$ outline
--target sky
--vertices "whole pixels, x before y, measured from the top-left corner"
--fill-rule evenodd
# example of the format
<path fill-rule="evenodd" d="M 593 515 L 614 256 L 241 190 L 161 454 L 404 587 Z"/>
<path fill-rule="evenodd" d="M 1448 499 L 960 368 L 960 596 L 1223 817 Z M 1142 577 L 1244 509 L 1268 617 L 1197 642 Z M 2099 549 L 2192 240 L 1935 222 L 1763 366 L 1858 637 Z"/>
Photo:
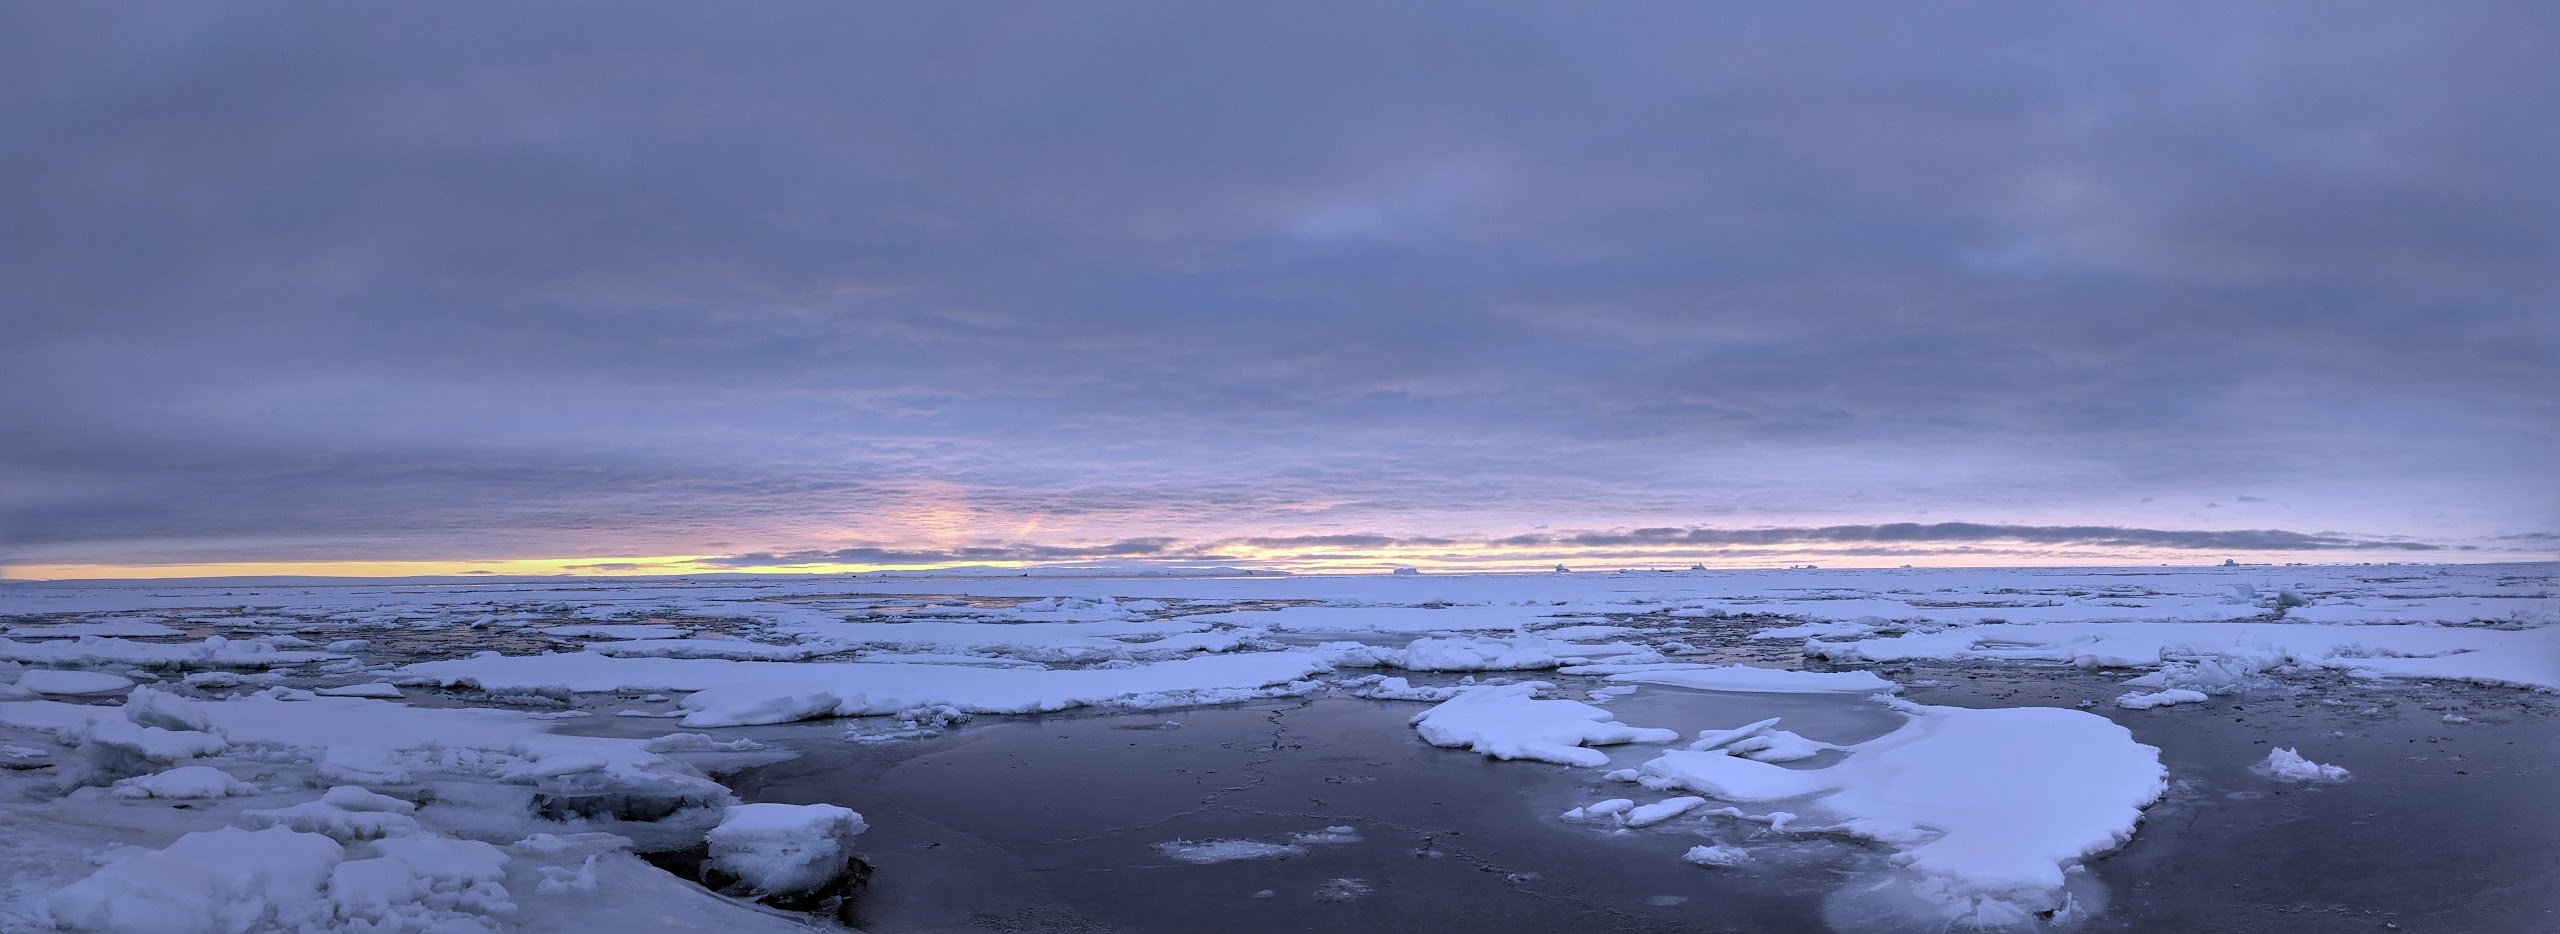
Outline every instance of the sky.
<path fill-rule="evenodd" d="M 2560 7 L 2537 3 L 2101 4 L 1023 3 L 67 4 L 0 1 L 0 575 L 770 570 L 1035 563 L 1166 563 L 1295 568 L 2078 563 L 2542 559 L 2560 546 Z"/>

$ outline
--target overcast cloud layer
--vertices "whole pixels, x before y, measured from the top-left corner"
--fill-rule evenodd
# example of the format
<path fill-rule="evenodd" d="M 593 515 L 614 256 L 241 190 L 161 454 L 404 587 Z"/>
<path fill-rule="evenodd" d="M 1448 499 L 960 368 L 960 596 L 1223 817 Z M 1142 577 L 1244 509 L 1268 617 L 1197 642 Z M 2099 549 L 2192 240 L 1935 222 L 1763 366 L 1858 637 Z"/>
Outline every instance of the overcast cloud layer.
<path fill-rule="evenodd" d="M 1048 560 L 1475 549 L 1721 554 L 1771 544 L 1971 551 L 1987 541 L 2097 548 L 2365 553 L 2380 542 L 2551 554 L 2560 490 L 2560 9 L 2546 4 L 1849 5 L 1157 4 L 6 4 L 0 22 L 0 561 L 28 564 L 656 555 L 907 555 L 949 560 Z"/>

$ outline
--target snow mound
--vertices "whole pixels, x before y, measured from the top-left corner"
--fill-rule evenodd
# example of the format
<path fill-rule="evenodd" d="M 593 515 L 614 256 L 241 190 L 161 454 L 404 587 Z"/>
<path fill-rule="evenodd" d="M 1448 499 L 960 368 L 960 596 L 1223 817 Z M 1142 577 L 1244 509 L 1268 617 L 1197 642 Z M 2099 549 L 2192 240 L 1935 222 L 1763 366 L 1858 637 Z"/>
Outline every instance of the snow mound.
<path fill-rule="evenodd" d="M 2345 781 L 2350 775 L 2348 770 L 2340 766 L 2315 763 L 2302 756 L 2293 748 L 2275 748 L 2256 768 L 2279 781 L 2323 783 Z"/>
<path fill-rule="evenodd" d="M 423 833 L 423 828 L 412 815 L 416 807 L 413 803 L 349 786 L 336 786 L 326 791 L 320 799 L 283 808 L 243 811 L 238 823 L 251 829 L 281 827 L 304 833 L 317 834 L 342 843 Z"/>
<path fill-rule="evenodd" d="M 1677 796 L 1657 802 L 1628 809 L 1621 816 L 1622 823 L 1628 827 L 1640 828 L 1664 822 L 1686 813 L 1706 803 L 1706 798 L 1695 796 Z"/>
<path fill-rule="evenodd" d="M 1700 731 L 1697 739 L 1685 748 L 1691 752 L 1719 751 L 1764 762 L 1796 761 L 1842 747 L 1809 739 L 1789 731 L 1775 729 L 1781 718 L 1770 718 L 1734 729 Z"/>
<path fill-rule="evenodd" d="M 1201 841 L 1177 840 L 1155 844 L 1152 848 L 1164 856 L 1182 862 L 1203 865 L 1257 859 L 1283 858 L 1303 855 L 1308 851 L 1303 845 L 1274 843 L 1254 840 L 1218 839 Z"/>
<path fill-rule="evenodd" d="M 2127 709 L 2143 709 L 2187 703 L 2201 702 L 2208 699 L 2208 695 L 2199 691 L 2184 689 L 2171 689 L 2152 693 L 2126 693 L 2115 700 L 2117 706 Z"/>
<path fill-rule="evenodd" d="M 1683 854 L 1682 859 L 1691 864 L 1714 868 L 1735 868 L 1749 864 L 1755 861 L 1748 851 L 1731 845 L 1699 845 L 1691 848 Z"/>
<path fill-rule="evenodd" d="M 720 823 L 709 835 L 709 867 L 736 877 L 757 896 L 794 895 L 815 892 L 846 873 L 853 838 L 868 828 L 860 813 L 837 805 L 759 803 L 728 806 Z"/>
<path fill-rule="evenodd" d="M 1526 759 L 1578 766 L 1599 766 L 1607 763 L 1605 754 L 1583 747 L 1638 742 L 1666 742 L 1679 738 L 1672 730 L 1632 727 L 1617 722 L 1609 710 L 1577 701 L 1536 699 L 1537 692 L 1554 686 L 1545 682 L 1524 682 L 1519 684 L 1471 687 L 1438 705 L 1416 715 L 1410 720 L 1425 741 L 1441 747 L 1466 748 L 1497 759 Z"/>
<path fill-rule="evenodd" d="M 355 852 L 328 836 L 277 827 L 255 830 L 228 827 L 185 835 L 161 851 L 129 847 L 111 854 L 98 872 L 47 897 L 44 904 L 58 929 L 141 934 L 234 934 L 251 931 L 426 932 L 452 934 L 498 931 L 516 907 L 503 883 L 508 854 L 489 844 L 427 835 L 383 839 Z"/>
<path fill-rule="evenodd" d="M 189 800 L 220 798 L 235 795 L 249 795 L 259 793 L 256 786 L 234 779 L 227 773 L 209 766 L 194 765 L 180 767 L 149 775 L 120 780 L 111 787 L 110 792 L 115 797 Z"/>
<path fill-rule="evenodd" d="M 2143 809 L 2165 792 L 2165 773 L 2155 748 L 2137 743 L 2126 729 L 2094 714 L 2058 708 L 1969 709 L 1896 703 L 1912 719 L 1891 734 L 1845 748 L 1846 758 L 1824 769 L 1792 769 L 1713 751 L 1669 751 L 1640 768 L 1649 787 L 1686 789 L 1727 802 L 1760 802 L 1803 799 L 1808 821 L 1831 821 L 1830 829 L 1895 846 L 1894 863 L 1928 881 L 1917 889 L 1940 901 L 1953 919 L 2052 913 L 2063 909 L 2065 873 L 2083 859 L 2112 850 L 2130 837 Z"/>

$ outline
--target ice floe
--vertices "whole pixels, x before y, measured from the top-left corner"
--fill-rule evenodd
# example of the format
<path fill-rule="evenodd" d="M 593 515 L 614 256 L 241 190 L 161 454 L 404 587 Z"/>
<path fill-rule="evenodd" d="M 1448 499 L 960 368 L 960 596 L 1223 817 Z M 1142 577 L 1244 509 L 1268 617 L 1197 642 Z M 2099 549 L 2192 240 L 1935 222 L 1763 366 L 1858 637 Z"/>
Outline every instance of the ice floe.
<path fill-rule="evenodd" d="M 2302 756 L 2293 748 L 2280 748 L 2272 749 L 2269 754 L 2256 768 L 2265 774 L 2280 781 L 2295 782 L 2336 782 L 2346 780 L 2351 773 L 2343 767 L 2313 762 Z"/>
<path fill-rule="evenodd" d="M 1469 749 L 1496 759 L 1525 759 L 1577 766 L 1606 765 L 1607 755 L 1589 746 L 1674 741 L 1679 734 L 1667 729 L 1633 727 L 1616 721 L 1611 711 L 1578 701 L 1537 698 L 1537 694 L 1554 686 L 1544 682 L 1472 687 L 1413 717 L 1411 721 L 1424 741 L 1438 746 Z"/>
<path fill-rule="evenodd" d="M 581 652 L 534 656 L 486 656 L 405 666 L 398 673 L 410 680 L 502 692 L 556 687 L 583 692 L 663 689 L 694 692 L 679 701 L 685 725 L 697 727 L 776 723 L 815 718 L 883 715 L 939 704 L 975 714 L 1020 714 L 1096 705 L 1142 708 L 1218 702 L 1264 696 L 1331 668 L 1323 659 L 1304 653 L 1262 653 L 1200 657 L 1124 668 L 1030 669 L 852 663 L 766 663 L 709 659 L 615 658 Z"/>
<path fill-rule="evenodd" d="M 2026 660 L 2064 662 L 2086 667 L 2154 667 L 2202 658 L 2243 658 L 2265 663 L 2336 669 L 2362 675 L 2437 678 L 2560 691 L 2560 626 L 2516 630 L 2405 624 L 2346 625 L 2269 623 L 2050 623 L 2029 625 L 1982 625 L 1845 642 L 1808 642 L 1806 655 L 1842 663 L 1926 660 Z"/>
<path fill-rule="evenodd" d="M 709 867 L 738 878 L 755 896 L 790 895 L 814 892 L 846 873 L 853 839 L 868 828 L 863 816 L 847 807 L 825 804 L 756 803 L 729 806 L 719 824 L 708 833 Z"/>
<path fill-rule="evenodd" d="M 1640 767 L 1647 786 L 1685 790 L 1714 800 L 1750 804 L 1786 802 L 1802 822 L 1891 845 L 1896 864 L 1920 878 L 1917 889 L 1946 906 L 1950 919 L 1998 917 L 2010 912 L 2048 913 L 2063 909 L 2065 873 L 2079 861 L 2115 849 L 2131 836 L 2142 811 L 2164 792 L 2166 775 L 2155 748 L 2135 742 L 2123 727 L 2082 711 L 2037 707 L 1978 710 L 1896 703 L 1909 722 L 1883 737 L 1843 747 L 1843 759 L 1823 768 L 1787 768 L 1715 751 L 1673 750 Z"/>

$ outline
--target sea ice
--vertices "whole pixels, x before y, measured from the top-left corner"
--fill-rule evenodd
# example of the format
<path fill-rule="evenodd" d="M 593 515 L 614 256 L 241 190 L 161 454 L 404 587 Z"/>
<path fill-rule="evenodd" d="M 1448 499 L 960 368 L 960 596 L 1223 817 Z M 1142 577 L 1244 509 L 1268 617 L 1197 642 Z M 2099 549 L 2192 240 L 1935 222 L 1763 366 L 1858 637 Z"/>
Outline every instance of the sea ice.
<path fill-rule="evenodd" d="M 1735 868 L 1755 862 L 1747 850 L 1729 845 L 1701 845 L 1692 847 L 1683 854 L 1682 859 L 1691 864 L 1715 868 Z"/>
<path fill-rule="evenodd" d="M 1912 719 L 1891 734 L 1844 748 L 1846 757 L 1825 769 L 1793 769 L 1714 752 L 1669 751 L 1641 767 L 1649 786 L 1691 790 L 1715 799 L 1746 803 L 1801 799 L 1814 820 L 1829 820 L 1831 829 L 1895 846 L 1897 864 L 1936 882 L 1926 889 L 1968 913 L 2014 910 L 2040 914 L 2061 909 L 2065 869 L 2083 859 L 2112 849 L 2130 837 L 2142 809 L 2158 798 L 2167 786 L 2156 748 L 2134 742 L 2125 728 L 2083 711 L 2037 707 L 1978 710 L 1896 703 Z"/>
<path fill-rule="evenodd" d="M 1706 798 L 1695 796 L 1677 796 L 1651 804 L 1631 808 L 1624 813 L 1622 819 L 1625 826 L 1639 828 L 1661 823 L 1677 817 L 1706 803 Z"/>
<path fill-rule="evenodd" d="M 53 695 L 85 695 L 113 693 L 133 687 L 136 682 L 129 678 L 99 672 L 45 669 L 35 669 L 24 672 L 17 681 L 17 687 L 36 694 Z"/>
<path fill-rule="evenodd" d="M 1517 684 L 1473 687 L 1434 707 L 1413 716 L 1412 722 L 1425 742 L 1444 747 L 1464 747 L 1497 759 L 1529 759 L 1569 765 L 1594 766 L 1607 764 L 1607 755 L 1586 746 L 1644 742 L 1666 742 L 1679 738 L 1674 730 L 1631 727 L 1617 722 L 1608 710 L 1577 701 L 1536 699 L 1537 692 L 1554 687 L 1546 682 L 1526 682 Z"/>
<path fill-rule="evenodd" d="M 2059 661 L 2086 667 L 2151 667 L 2215 657 L 2248 659 L 2242 664 L 2269 667 L 2284 664 L 2333 668 L 2364 675 L 2434 678 L 2560 691 L 2560 625 L 2518 630 L 2402 624 L 2346 625 L 2321 624 L 2153 622 L 2090 623 L 2084 622 L 1970 626 L 1848 642 L 1807 642 L 1806 655 L 1842 663 L 1964 659 Z"/>
<path fill-rule="evenodd" d="M 984 669 L 936 665 L 741 662 L 713 659 L 613 658 L 583 652 L 527 656 L 486 656 L 410 665 L 398 670 L 405 678 L 503 693 L 558 687 L 573 691 L 694 690 L 677 705 L 688 711 L 681 722 L 691 728 L 778 723 L 804 719 L 892 714 L 922 706 L 940 705 L 980 714 L 1044 712 L 1104 704 L 1141 708 L 1217 703 L 1269 695 L 1268 690 L 1330 669 L 1323 660 L 1307 653 L 1278 652 L 1209 656 L 1117 669 Z"/>
<path fill-rule="evenodd" d="M 846 872 L 853 838 L 868 828 L 860 813 L 837 805 L 757 803 L 729 806 L 720 824 L 708 834 L 710 867 L 737 877 L 757 896 L 802 894 L 816 891 Z"/>
<path fill-rule="evenodd" d="M 2209 698 L 2204 692 L 2182 689 L 2170 689 L 2153 693 L 2129 693 L 2119 696 L 2115 702 L 2117 706 L 2127 709 L 2143 709 L 2204 701 Z"/>
<path fill-rule="evenodd" d="M 219 769 L 201 765 L 189 765 L 149 775 L 119 780 L 110 789 L 111 795 L 122 798 L 191 799 L 210 799 L 236 795 L 251 795 L 259 792 L 256 786 L 236 779 Z"/>
<path fill-rule="evenodd" d="M 2349 771 L 2343 767 L 2312 762 L 2302 756 L 2293 748 L 2274 748 L 2258 766 L 2259 770 L 2280 781 L 2325 783 L 2344 781 L 2349 777 Z"/>

